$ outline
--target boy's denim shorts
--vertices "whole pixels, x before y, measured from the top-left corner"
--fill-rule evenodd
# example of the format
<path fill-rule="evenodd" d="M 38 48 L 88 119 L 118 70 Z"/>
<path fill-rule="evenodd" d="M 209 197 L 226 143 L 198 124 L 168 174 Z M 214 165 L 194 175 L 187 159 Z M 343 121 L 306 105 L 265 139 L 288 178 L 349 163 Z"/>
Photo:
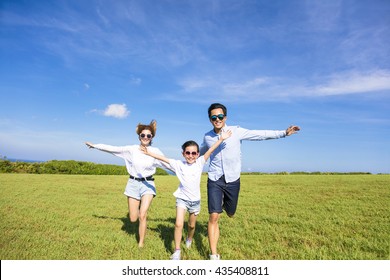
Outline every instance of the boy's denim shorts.
<path fill-rule="evenodd" d="M 179 207 L 185 209 L 191 214 L 194 213 L 192 214 L 198 215 L 200 212 L 200 200 L 198 201 L 192 201 L 184 200 L 180 198 L 176 198 L 176 207 Z"/>
<path fill-rule="evenodd" d="M 216 181 L 211 181 L 213 180 L 208 179 L 207 185 L 208 203 L 208 208 L 209 214 L 216 213 L 222 213 L 224 209 L 228 215 L 234 215 L 236 211 L 237 207 L 240 188 L 240 178 L 233 182 L 226 183 L 224 175 Z"/>
<path fill-rule="evenodd" d="M 124 193 L 126 196 L 139 200 L 141 200 L 142 195 L 151 194 L 156 197 L 156 190 L 155 186 L 154 181 L 138 181 L 129 178 Z"/>

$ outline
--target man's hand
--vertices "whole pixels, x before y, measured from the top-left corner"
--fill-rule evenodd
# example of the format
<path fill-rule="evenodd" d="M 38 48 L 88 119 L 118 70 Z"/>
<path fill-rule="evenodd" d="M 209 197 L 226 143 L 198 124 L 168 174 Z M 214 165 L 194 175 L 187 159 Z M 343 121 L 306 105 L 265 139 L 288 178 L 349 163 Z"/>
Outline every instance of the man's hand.
<path fill-rule="evenodd" d="M 299 126 L 295 126 L 293 125 L 289 127 L 286 130 L 286 136 L 289 136 L 298 132 L 299 130 L 300 132 L 300 128 Z"/>

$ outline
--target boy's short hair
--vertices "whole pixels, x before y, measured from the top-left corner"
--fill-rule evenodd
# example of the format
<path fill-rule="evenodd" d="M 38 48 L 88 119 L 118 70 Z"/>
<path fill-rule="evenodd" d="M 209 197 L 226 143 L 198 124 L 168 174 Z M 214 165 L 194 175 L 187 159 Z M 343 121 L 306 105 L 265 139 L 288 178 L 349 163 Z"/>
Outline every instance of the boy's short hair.
<path fill-rule="evenodd" d="M 199 146 L 195 141 L 191 140 L 187 141 L 182 145 L 182 147 L 183 153 L 187 147 L 192 146 L 196 146 L 197 148 L 197 152 L 199 152 Z"/>
<path fill-rule="evenodd" d="M 222 104 L 218 103 L 214 103 L 210 105 L 208 109 L 208 116 L 211 117 L 211 111 L 215 109 L 220 109 L 218 108 L 222 109 L 225 116 L 227 115 L 227 108 Z"/>

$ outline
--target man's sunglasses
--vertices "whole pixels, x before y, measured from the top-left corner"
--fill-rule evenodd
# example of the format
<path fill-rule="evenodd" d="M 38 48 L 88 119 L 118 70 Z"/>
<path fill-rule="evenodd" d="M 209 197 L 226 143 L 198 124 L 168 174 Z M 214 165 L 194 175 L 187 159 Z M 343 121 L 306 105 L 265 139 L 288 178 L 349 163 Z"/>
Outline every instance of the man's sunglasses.
<path fill-rule="evenodd" d="M 147 137 L 149 139 L 153 138 L 152 137 L 152 135 L 150 134 L 145 134 L 143 133 L 139 135 L 141 136 L 139 137 L 143 138 Z"/>
<path fill-rule="evenodd" d="M 217 118 L 222 121 L 224 119 L 225 115 L 224 114 L 220 114 L 218 115 L 214 115 L 209 118 L 213 121 L 216 121 L 217 119 Z"/>
<path fill-rule="evenodd" d="M 194 152 L 186 151 L 185 150 L 185 154 L 188 155 L 196 156 L 198 153 L 199 152 L 192 151 Z"/>

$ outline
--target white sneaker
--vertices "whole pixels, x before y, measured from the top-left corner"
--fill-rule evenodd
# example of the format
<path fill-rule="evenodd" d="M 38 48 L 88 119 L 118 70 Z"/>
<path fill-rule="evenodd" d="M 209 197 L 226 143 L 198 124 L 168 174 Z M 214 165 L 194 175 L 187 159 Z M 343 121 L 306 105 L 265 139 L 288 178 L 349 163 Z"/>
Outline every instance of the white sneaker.
<path fill-rule="evenodd" d="M 180 260 L 181 258 L 181 250 L 177 250 L 171 255 L 170 259 L 173 260 Z"/>
<path fill-rule="evenodd" d="M 190 249 L 188 248 L 190 248 L 192 244 L 192 240 L 189 240 L 187 237 L 185 244 L 186 244 L 186 248 Z"/>
<path fill-rule="evenodd" d="M 216 255 L 210 255 L 210 260 L 220 260 L 220 255 L 218 254 L 214 254 Z"/>

